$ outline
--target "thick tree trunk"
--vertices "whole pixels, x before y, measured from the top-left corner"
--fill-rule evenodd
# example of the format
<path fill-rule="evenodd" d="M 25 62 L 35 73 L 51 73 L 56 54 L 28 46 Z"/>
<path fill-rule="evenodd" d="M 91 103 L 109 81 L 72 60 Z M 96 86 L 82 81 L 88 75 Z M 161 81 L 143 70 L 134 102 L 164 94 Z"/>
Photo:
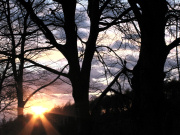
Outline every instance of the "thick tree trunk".
<path fill-rule="evenodd" d="M 140 135 L 148 135 L 157 134 L 161 135 L 162 133 L 163 112 L 164 101 L 162 87 L 164 76 L 163 78 L 163 73 L 162 71 L 158 71 L 155 66 L 153 68 L 152 66 L 148 68 L 151 71 L 140 69 L 136 69 L 137 67 L 134 69 L 133 86 L 135 92 L 134 109 L 134 114 L 137 121 L 137 126 L 138 126 L 137 130 L 137 134 Z"/>
<path fill-rule="evenodd" d="M 144 2 L 138 1 L 142 11 L 142 14 L 137 10 L 136 5 L 133 1 L 129 1 L 133 8 L 134 12 L 138 19 L 139 25 L 141 32 L 141 46 L 139 59 L 137 64 L 133 70 L 132 86 L 135 93 L 135 98 L 133 104 L 134 115 L 137 127 L 135 134 L 138 135 L 153 135 L 155 134 L 162 135 L 163 113 L 164 100 L 163 91 L 163 83 L 165 75 L 164 72 L 164 65 L 168 54 L 168 50 L 164 39 L 165 21 L 165 15 L 167 11 L 167 8 L 165 0 L 149 0 Z M 161 10 L 158 9 L 161 5 Z"/>
<path fill-rule="evenodd" d="M 160 38 L 160 35 L 158 39 L 156 37 L 157 35 L 154 36 L 150 34 L 149 33 L 148 36 L 143 39 L 142 40 L 141 53 L 139 59 L 139 60 L 133 71 L 133 80 L 132 78 L 133 89 L 135 92 L 134 111 L 135 117 L 136 117 L 138 121 L 137 126 L 138 124 L 137 134 L 140 135 L 148 135 L 157 134 L 161 135 L 162 133 L 163 108 L 164 104 L 163 87 L 163 82 L 165 75 L 163 71 L 165 62 L 167 56 L 167 52 L 165 44 Z"/>
<path fill-rule="evenodd" d="M 81 74 L 74 76 L 73 77 L 71 80 L 73 91 L 73 96 L 75 103 L 76 114 L 77 122 L 77 135 L 90 135 L 90 126 L 91 126 L 90 122 L 89 105 L 89 80 L 88 82 L 84 81 L 87 79 L 82 79 Z M 87 76 L 86 78 L 88 78 Z"/>
<path fill-rule="evenodd" d="M 76 110 L 77 118 L 78 125 L 77 123 L 77 135 L 90 135 L 91 133 L 90 134 L 91 128 L 91 121 L 89 111 L 89 101 L 85 100 L 82 100 L 77 102 L 75 101 Z"/>
<path fill-rule="evenodd" d="M 157 134 L 161 135 L 162 133 L 162 128 L 163 108 L 163 104 L 164 100 L 163 93 L 163 81 L 165 76 L 163 71 L 165 62 L 167 56 L 167 52 L 166 47 L 164 41 L 160 39 L 160 36 L 156 37 L 156 33 L 155 36 L 151 35 L 152 33 L 148 34 L 146 32 L 147 36 L 146 35 L 142 40 L 141 53 L 139 59 L 139 60 L 133 71 L 133 80 L 132 78 L 133 89 L 135 92 L 135 101 L 134 106 L 135 111 L 134 113 L 138 119 L 138 125 L 140 129 L 138 129 L 138 135 L 148 135 Z"/>

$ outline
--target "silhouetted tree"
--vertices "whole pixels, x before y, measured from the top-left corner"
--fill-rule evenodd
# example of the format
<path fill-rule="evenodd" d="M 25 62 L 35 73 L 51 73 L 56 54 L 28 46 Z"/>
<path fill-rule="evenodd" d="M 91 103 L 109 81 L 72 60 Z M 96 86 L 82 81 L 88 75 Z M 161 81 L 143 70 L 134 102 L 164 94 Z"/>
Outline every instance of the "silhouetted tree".
<path fill-rule="evenodd" d="M 17 99 L 17 114 L 19 118 L 22 118 L 24 113 L 24 107 L 25 105 L 32 96 L 43 88 L 53 83 L 57 79 L 42 86 L 33 92 L 32 92 L 26 99 L 24 95 L 25 87 L 26 83 L 30 82 L 29 80 L 33 79 L 34 82 L 36 77 L 26 78 L 27 75 L 31 73 L 34 77 L 35 75 L 34 74 L 30 72 L 28 74 L 28 68 L 33 68 L 33 65 L 27 64 L 26 60 L 24 59 L 28 58 L 31 59 L 36 57 L 38 59 L 38 55 L 44 51 L 48 50 L 54 47 L 50 46 L 43 47 L 40 45 L 38 40 L 33 40 L 39 38 L 41 34 L 40 31 L 38 34 L 38 29 L 30 19 L 29 15 L 26 11 L 22 6 L 18 8 L 17 7 L 17 3 L 9 0 L 3 0 L 1 6 L 1 11 L 0 9 L 1 15 L 1 34 L 0 36 L 2 40 L 1 45 L 1 49 L 0 53 L 1 59 L 3 62 L 5 66 L 2 65 L 1 69 L 5 68 L 3 73 L 2 74 L 0 84 L 0 89 L 2 92 L 2 86 L 4 81 L 9 81 L 11 77 L 11 85 L 15 88 L 6 88 L 6 90 L 9 89 L 9 94 L 16 95 Z M 13 101 L 7 99 L 8 104 L 9 104 Z M 8 69 L 9 74 L 7 76 L 6 73 Z M 42 77 L 42 75 L 38 77 Z"/>
<path fill-rule="evenodd" d="M 132 87 L 135 92 L 136 96 L 136 100 L 134 102 L 134 115 L 136 115 L 139 129 L 138 129 L 136 134 L 143 135 L 162 134 L 163 110 L 164 104 L 163 85 L 163 81 L 165 77 L 164 68 L 166 59 L 168 54 L 169 54 L 170 50 L 179 45 L 180 41 L 180 38 L 178 38 L 168 45 L 165 42 L 165 30 L 167 22 L 172 17 L 179 17 L 174 14 L 168 10 L 168 2 L 165 0 L 156 0 L 138 1 L 128 0 L 131 6 L 138 23 L 141 35 L 141 47 L 140 52 L 139 59 L 136 65 L 133 70 Z"/>
<path fill-rule="evenodd" d="M 88 3 L 87 13 L 90 20 L 90 30 L 88 38 L 86 42 L 85 42 L 78 36 L 77 32 L 78 28 L 75 21 L 76 6 L 77 2 L 76 0 L 68 0 L 70 1 L 62 0 L 53 0 L 57 2 L 54 4 L 55 8 L 49 8 L 50 14 L 44 10 L 44 18 L 37 15 L 34 8 L 40 5 L 40 3 L 44 3 L 47 1 L 32 2 L 34 1 L 19 1 L 26 9 L 29 14 L 30 14 L 31 18 L 39 27 L 51 44 L 59 50 L 64 56 L 68 62 L 69 66 L 69 70 L 68 74 L 58 72 L 49 68 L 39 64 L 32 61 L 31 62 L 36 65 L 44 68 L 57 74 L 60 74 L 70 79 L 72 85 L 73 91 L 73 97 L 75 102 L 76 108 L 77 116 L 79 120 L 78 129 L 79 134 L 90 134 L 90 129 L 89 131 L 90 126 L 89 103 L 89 88 L 91 65 L 92 60 L 94 54 L 96 50 L 96 43 L 99 33 L 109 28 L 114 25 L 122 22 L 123 23 L 127 21 L 125 16 L 131 9 L 123 10 L 119 10 L 119 7 L 114 7 L 113 3 L 122 5 L 122 7 L 125 7 L 121 1 L 113 1 L 109 0 L 105 1 L 93 0 L 89 0 Z M 47 22 L 43 19 L 47 16 L 51 17 L 56 19 L 55 23 L 51 23 L 51 26 L 63 29 L 65 33 L 66 38 L 65 40 L 65 44 L 60 44 L 54 34 L 52 33 L 51 28 L 46 25 Z M 77 41 L 78 37 L 85 46 L 85 48 L 83 51 L 83 55 L 80 57 L 84 60 L 81 62 L 79 61 Z M 111 17 L 107 14 L 108 10 L 113 10 L 114 12 Z M 110 22 L 105 21 L 110 19 Z M 57 13 L 61 13 L 60 15 Z"/>
<path fill-rule="evenodd" d="M 11 76 L 8 74 L 10 74 L 12 73 L 7 70 L 9 70 L 9 66 L 10 62 L 9 59 L 3 59 L 2 57 L 0 64 L 1 68 L 0 75 L 0 112 L 5 112 L 6 110 L 11 109 L 12 106 L 11 105 L 15 102 L 16 96 L 14 88 L 13 80 Z"/>

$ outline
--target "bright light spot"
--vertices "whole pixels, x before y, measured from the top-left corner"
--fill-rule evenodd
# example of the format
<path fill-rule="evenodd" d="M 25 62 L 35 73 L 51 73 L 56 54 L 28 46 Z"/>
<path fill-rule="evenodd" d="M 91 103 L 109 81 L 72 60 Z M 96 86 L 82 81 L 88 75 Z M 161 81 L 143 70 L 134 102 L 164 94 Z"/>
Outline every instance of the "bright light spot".
<path fill-rule="evenodd" d="M 45 108 L 41 106 L 33 106 L 32 105 L 31 110 L 33 113 L 33 114 L 37 115 L 41 115 L 49 110 L 47 109 L 49 108 Z"/>

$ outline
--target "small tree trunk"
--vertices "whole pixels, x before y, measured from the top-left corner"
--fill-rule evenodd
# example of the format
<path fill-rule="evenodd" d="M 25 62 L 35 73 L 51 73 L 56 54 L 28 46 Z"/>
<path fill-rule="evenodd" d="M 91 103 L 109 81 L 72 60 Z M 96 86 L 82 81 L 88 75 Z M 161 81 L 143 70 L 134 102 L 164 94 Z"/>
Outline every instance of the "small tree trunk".
<path fill-rule="evenodd" d="M 25 126 L 24 115 L 24 103 L 23 102 L 19 102 L 18 100 L 17 116 L 18 114 L 17 118 L 19 126 L 19 127 L 23 127 L 22 128 Z"/>
<path fill-rule="evenodd" d="M 18 103 L 17 108 L 18 106 L 17 111 L 18 119 L 22 119 L 24 115 L 24 107 L 23 94 L 23 90 L 22 81 L 20 80 L 18 80 L 17 83 L 18 84 L 16 90 L 17 88 L 16 92 L 17 90 L 17 95 Z"/>
<path fill-rule="evenodd" d="M 18 104 L 17 113 L 18 111 L 17 115 L 18 113 L 18 118 L 23 117 L 24 113 L 24 107 L 23 103 L 19 103 L 18 101 Z"/>

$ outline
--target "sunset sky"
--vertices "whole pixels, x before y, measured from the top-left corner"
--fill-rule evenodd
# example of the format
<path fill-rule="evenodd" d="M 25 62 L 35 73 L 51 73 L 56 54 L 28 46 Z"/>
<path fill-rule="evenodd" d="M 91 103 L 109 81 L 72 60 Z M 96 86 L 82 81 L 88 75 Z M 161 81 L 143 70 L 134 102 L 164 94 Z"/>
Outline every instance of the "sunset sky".
<path fill-rule="evenodd" d="M 113 53 L 106 49 L 100 46 L 108 46 L 115 50 L 119 57 L 126 61 L 128 69 L 132 69 L 136 63 L 138 59 L 139 53 L 139 43 L 129 42 L 128 37 L 123 36 L 120 31 L 113 27 L 105 31 L 100 33 L 97 42 L 97 46 L 99 46 L 99 52 L 104 56 L 104 60 L 109 66 L 110 72 L 111 70 L 112 75 L 108 74 L 107 79 L 104 75 L 104 68 L 98 60 L 96 56 L 97 54 L 94 55 L 95 57 L 92 62 L 92 68 L 90 82 L 90 99 L 97 97 L 108 85 L 113 79 L 114 75 L 122 68 L 122 64 Z M 60 80 L 36 93 L 27 103 L 25 106 L 25 113 L 31 113 L 31 106 L 41 106 L 49 110 L 56 106 L 62 106 L 69 102 L 73 104 L 71 85 L 67 84 Z M 53 68 L 59 71 L 67 64 L 67 62 L 64 57 L 59 51 L 55 49 L 55 50 L 51 51 L 47 51 L 37 56 L 39 57 L 34 57 L 35 61 L 46 66 Z M 77 4 L 77 16 L 76 14 L 77 19 L 78 35 L 83 39 L 81 40 L 86 41 L 88 37 L 90 24 L 89 19 L 85 10 L 87 1 L 82 1 L 84 6 Z M 27 82 L 26 83 L 28 86 L 25 91 L 25 99 L 31 93 L 35 90 L 51 81 L 58 76 L 54 74 L 48 73 L 34 83 L 38 84 L 34 85 Z M 175 49 L 171 51 L 171 52 L 167 60 L 165 70 L 170 69 L 176 62 L 173 57 L 175 56 Z M 65 42 L 64 38 L 65 38 L 64 34 L 62 30 L 55 30 L 52 32 L 56 35 L 59 42 L 63 43 Z M 120 77 L 124 89 L 129 88 L 127 81 L 128 80 L 124 81 L 124 77 Z M 37 76 L 37 72 L 32 72 L 32 74 L 25 76 L 25 80 L 27 80 L 31 77 L 38 78 Z M 16 103 L 14 105 L 13 113 L 10 117 L 14 117 L 16 113 Z M 166 42 L 169 43 L 174 39 L 170 37 L 166 37 Z M 83 49 L 83 46 L 79 40 L 78 45 L 79 49 Z M 41 44 L 45 44 L 46 40 L 40 40 Z M 34 69 L 28 69 L 27 72 L 34 71 Z M 38 73 L 42 75 L 42 68 Z M 83 18 L 78 22 L 79 16 Z M 3 114 L 0 114 L 0 117 L 3 117 Z M 122 48 L 118 49 L 120 45 Z M 67 83 L 70 81 L 66 79 Z M 131 30 L 134 30 L 133 26 Z M 134 36 L 138 36 L 135 33 Z M 68 72 L 67 70 L 64 72 Z"/>

